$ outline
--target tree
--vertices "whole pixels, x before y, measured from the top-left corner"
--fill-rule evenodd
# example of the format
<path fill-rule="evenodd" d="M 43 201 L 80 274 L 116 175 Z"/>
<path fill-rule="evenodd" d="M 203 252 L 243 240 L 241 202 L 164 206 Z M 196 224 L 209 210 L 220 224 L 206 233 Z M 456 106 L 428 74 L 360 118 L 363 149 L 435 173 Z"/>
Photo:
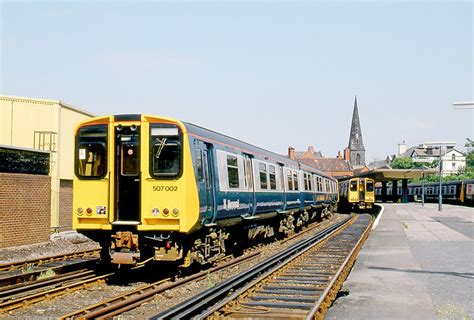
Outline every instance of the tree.
<path fill-rule="evenodd" d="M 467 150 L 466 161 L 466 172 L 470 171 L 474 171 L 474 140 L 470 139 L 471 138 L 466 138 L 466 142 L 465 146 Z"/>
<path fill-rule="evenodd" d="M 394 169 L 410 169 L 414 167 L 414 164 L 411 157 L 403 157 L 399 158 L 397 158 L 389 165 Z"/>

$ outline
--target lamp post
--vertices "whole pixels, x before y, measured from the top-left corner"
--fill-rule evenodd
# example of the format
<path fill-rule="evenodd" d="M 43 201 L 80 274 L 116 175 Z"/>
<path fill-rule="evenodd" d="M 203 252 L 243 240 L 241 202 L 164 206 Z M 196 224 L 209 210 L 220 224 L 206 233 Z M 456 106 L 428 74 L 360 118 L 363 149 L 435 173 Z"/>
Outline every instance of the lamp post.
<path fill-rule="evenodd" d="M 424 206 L 425 195 L 424 190 L 425 190 L 424 185 L 424 169 L 428 169 L 429 168 L 424 165 L 421 165 L 422 177 L 421 176 L 422 192 L 422 206 Z M 427 160 L 425 159 L 413 159 L 412 161 L 415 163 L 427 163 Z"/>
<path fill-rule="evenodd" d="M 442 212 L 442 149 L 441 151 L 442 146 L 453 146 L 457 143 L 453 142 L 427 142 L 426 145 L 429 146 L 439 146 L 439 178 L 438 207 L 438 211 Z"/>
<path fill-rule="evenodd" d="M 464 101 L 466 102 L 453 102 L 452 104 L 454 107 L 454 109 L 474 109 L 474 102 Z"/>

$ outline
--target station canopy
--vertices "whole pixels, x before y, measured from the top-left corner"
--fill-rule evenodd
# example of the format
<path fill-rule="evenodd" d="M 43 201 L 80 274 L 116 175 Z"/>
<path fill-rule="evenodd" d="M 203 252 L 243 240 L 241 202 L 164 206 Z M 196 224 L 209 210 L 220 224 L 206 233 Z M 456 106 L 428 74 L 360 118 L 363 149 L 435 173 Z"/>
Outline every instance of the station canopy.
<path fill-rule="evenodd" d="M 438 173 L 438 169 L 434 168 L 425 169 L 423 170 L 419 168 L 407 169 L 387 169 L 376 169 L 358 173 L 353 176 L 356 177 L 368 177 L 374 179 L 375 181 L 386 182 L 395 180 L 412 179 L 419 179 L 423 176 L 434 174 Z"/>

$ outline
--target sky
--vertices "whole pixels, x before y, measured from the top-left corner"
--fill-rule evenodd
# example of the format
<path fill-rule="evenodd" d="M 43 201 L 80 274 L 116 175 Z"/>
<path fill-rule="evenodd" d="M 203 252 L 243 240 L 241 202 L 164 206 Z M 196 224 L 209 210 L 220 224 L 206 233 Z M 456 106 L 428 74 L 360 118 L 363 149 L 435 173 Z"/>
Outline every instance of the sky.
<path fill-rule="evenodd" d="M 348 145 L 354 98 L 356 94 L 367 163 L 397 153 L 397 144 L 405 141 L 409 147 L 428 141 L 455 141 L 462 151 L 467 137 L 474 138 L 474 110 L 454 110 L 452 103 L 458 101 L 474 101 L 473 43 L 474 39 L 474 2 L 338 1 L 73 1 L 0 1 L 0 94 L 58 100 L 96 114 L 148 113 L 173 117 L 200 125 L 284 155 L 290 145 L 303 152 L 311 144 L 326 157 L 334 157 Z"/>

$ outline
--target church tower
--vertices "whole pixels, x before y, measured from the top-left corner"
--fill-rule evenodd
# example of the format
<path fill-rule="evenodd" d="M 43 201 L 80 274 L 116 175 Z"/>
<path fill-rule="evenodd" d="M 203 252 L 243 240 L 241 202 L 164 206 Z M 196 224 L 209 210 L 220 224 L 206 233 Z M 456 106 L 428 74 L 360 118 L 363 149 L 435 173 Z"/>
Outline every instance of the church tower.
<path fill-rule="evenodd" d="M 354 106 L 351 126 L 349 142 L 348 147 L 350 154 L 350 164 L 354 169 L 359 168 L 365 166 L 365 148 L 363 144 L 362 134 L 361 129 L 359 118 L 357 102 L 357 96 L 355 96 Z"/>

